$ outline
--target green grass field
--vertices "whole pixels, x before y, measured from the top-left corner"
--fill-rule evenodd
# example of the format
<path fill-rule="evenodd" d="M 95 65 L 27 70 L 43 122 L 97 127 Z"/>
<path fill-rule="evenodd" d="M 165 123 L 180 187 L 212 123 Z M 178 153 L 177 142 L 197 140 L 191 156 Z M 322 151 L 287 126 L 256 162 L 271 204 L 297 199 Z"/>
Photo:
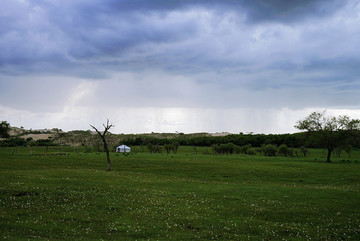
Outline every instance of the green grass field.
<path fill-rule="evenodd" d="M 45 147 L 31 149 L 32 156 L 28 148 L 19 148 L 16 153 L 12 148 L 0 148 L 0 240 L 283 240 L 360 240 L 360 151 L 353 152 L 350 159 L 345 154 L 330 164 L 325 163 L 323 150 L 311 150 L 307 158 L 299 157 L 295 158 L 231 155 L 217 155 L 201 154 L 210 151 L 210 148 L 197 148 L 197 156 L 191 147 L 181 147 L 178 154 L 151 154 L 139 152 L 127 156 L 111 153 L 112 163 L 112 172 L 106 172 L 106 160 L 105 153 L 84 153 L 79 149 L 77 153 L 72 152 L 72 148 L 54 147 L 48 150 L 48 155 L 44 157 Z M 49 154 L 58 152 L 70 154 L 66 156 Z"/>

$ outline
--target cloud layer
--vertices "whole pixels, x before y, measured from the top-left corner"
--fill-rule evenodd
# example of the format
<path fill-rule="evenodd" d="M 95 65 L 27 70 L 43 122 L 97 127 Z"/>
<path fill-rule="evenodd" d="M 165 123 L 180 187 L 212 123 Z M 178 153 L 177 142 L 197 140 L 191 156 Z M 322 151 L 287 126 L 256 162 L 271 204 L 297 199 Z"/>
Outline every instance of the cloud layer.
<path fill-rule="evenodd" d="M 103 115 L 109 116 L 118 109 L 135 112 L 146 109 L 153 113 L 169 113 L 169 109 L 182 111 L 184 120 L 178 122 L 178 129 L 193 131 L 190 122 L 204 123 L 198 130 L 215 129 L 204 124 L 208 118 L 221 123 L 220 115 L 240 112 L 243 116 L 257 111 L 259 120 L 268 118 L 270 113 L 290 113 L 313 109 L 360 110 L 360 49 L 357 45 L 360 41 L 360 3 L 354 0 L 342 1 L 338 0 L 288 1 L 271 0 L 241 1 L 194 1 L 96 0 L 52 1 L 30 0 L 4 0 L 0 15 L 0 106 L 4 111 L 1 118 L 20 122 L 11 113 L 23 111 L 41 115 L 53 115 L 65 122 L 71 108 L 79 110 L 78 120 L 91 119 L 98 109 L 108 109 Z M 148 121 L 158 130 L 172 130 L 170 123 L 155 117 Z M 237 131 L 242 128 L 248 128 L 250 122 L 241 124 L 241 128 L 233 128 L 233 123 L 223 120 L 225 128 Z M 136 132 L 147 131 L 146 124 L 140 121 Z M 293 130 L 290 117 L 288 127 L 277 132 Z M 251 126 L 255 130 L 264 131 L 259 121 L 258 126 Z M 273 126 L 277 126 L 277 118 L 270 118 Z M 76 119 L 78 115 L 71 113 L 72 117 Z M 196 121 L 189 116 L 197 116 Z"/>

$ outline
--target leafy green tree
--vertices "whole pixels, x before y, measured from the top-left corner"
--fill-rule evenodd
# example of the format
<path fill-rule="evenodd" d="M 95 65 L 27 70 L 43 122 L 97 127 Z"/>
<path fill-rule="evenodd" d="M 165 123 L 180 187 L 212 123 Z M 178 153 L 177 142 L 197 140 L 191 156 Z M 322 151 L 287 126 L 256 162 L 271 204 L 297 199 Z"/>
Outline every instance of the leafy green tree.
<path fill-rule="evenodd" d="M 180 145 L 179 144 L 178 142 L 173 142 L 170 147 L 171 147 L 172 150 L 174 154 L 176 154 Z"/>
<path fill-rule="evenodd" d="M 301 145 L 300 150 L 303 154 L 305 158 L 306 157 L 308 152 L 308 149 L 306 147 L 302 146 Z"/>
<path fill-rule="evenodd" d="M 0 124 L 0 138 L 9 138 L 10 136 L 9 132 L 10 130 L 10 124 L 8 122 L 4 121 L 3 120 Z"/>
<path fill-rule="evenodd" d="M 153 152 L 154 147 L 153 149 L 154 145 L 150 143 L 149 143 L 146 145 L 148 149 L 150 154 L 152 154 Z"/>
<path fill-rule="evenodd" d="M 289 153 L 289 149 L 286 144 L 281 144 L 278 149 L 278 154 L 280 155 L 287 156 Z"/>
<path fill-rule="evenodd" d="M 319 112 L 314 112 L 304 119 L 305 120 L 298 121 L 295 127 L 300 130 L 306 130 L 312 138 L 317 143 L 328 151 L 327 156 L 326 162 L 331 162 L 331 153 L 338 147 L 344 144 L 348 140 L 350 136 L 354 134 L 360 130 L 360 120 L 356 119 L 350 119 L 347 115 L 337 117 L 333 116 L 326 116 L 325 111 L 321 113 Z"/>
<path fill-rule="evenodd" d="M 297 150 L 293 148 L 288 148 L 287 156 L 288 155 L 290 157 L 298 156 Z"/>
<path fill-rule="evenodd" d="M 246 150 L 246 154 L 249 155 L 256 155 L 256 150 L 253 148 L 249 148 Z"/>
<path fill-rule="evenodd" d="M 211 146 L 213 154 L 219 154 L 220 150 L 219 145 L 218 144 L 215 144 L 211 145 Z"/>
<path fill-rule="evenodd" d="M 253 147 L 252 146 L 251 144 L 246 144 L 248 145 L 244 145 L 240 147 L 240 150 L 242 154 L 247 154 L 247 150 Z"/>
<path fill-rule="evenodd" d="M 154 147 L 154 152 L 157 153 L 162 153 L 162 147 L 159 145 L 158 144 L 154 145 L 153 149 Z"/>
<path fill-rule="evenodd" d="M 338 147 L 333 150 L 334 157 L 340 158 L 341 157 L 341 153 L 343 149 L 343 147 L 341 146 Z"/>
<path fill-rule="evenodd" d="M 171 145 L 164 145 L 165 150 L 167 154 L 169 154 L 171 150 Z"/>
<path fill-rule="evenodd" d="M 347 153 L 349 158 L 350 158 L 350 153 L 352 149 L 352 146 L 349 144 L 345 146 L 344 149 Z"/>
<path fill-rule="evenodd" d="M 271 144 L 267 144 L 268 145 L 264 145 L 262 148 L 263 152 L 265 156 L 276 156 L 277 148 L 276 146 Z"/>

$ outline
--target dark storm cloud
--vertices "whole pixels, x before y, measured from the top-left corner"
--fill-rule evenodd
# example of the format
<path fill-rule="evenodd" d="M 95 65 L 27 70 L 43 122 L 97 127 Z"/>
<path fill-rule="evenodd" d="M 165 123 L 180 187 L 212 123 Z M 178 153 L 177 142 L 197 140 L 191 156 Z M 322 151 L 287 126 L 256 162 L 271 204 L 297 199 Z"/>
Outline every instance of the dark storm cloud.
<path fill-rule="evenodd" d="M 219 107 L 230 102 L 232 106 L 247 105 L 246 99 L 260 99 L 250 102 L 258 106 L 273 105 L 277 107 L 285 105 L 299 106 L 303 104 L 309 106 L 311 102 L 336 104 L 336 99 L 331 99 L 332 94 L 339 90 L 352 90 L 343 98 L 341 104 L 350 103 L 350 97 L 356 97 L 359 78 L 359 61 L 360 51 L 357 46 L 360 40 L 356 10 L 357 1 L 323 0 L 303 1 L 297 0 L 291 1 L 269 0 L 236 1 L 186 0 L 182 1 L 106 0 L 43 1 L 37 0 L 21 1 L 5 0 L 0 11 L 0 71 L 4 76 L 2 81 L 8 81 L 6 75 L 29 77 L 38 90 L 46 76 L 72 76 L 89 79 L 100 79 L 105 83 L 114 76 L 118 72 L 138 73 L 137 77 L 123 82 L 118 87 L 131 83 L 124 100 L 131 99 L 134 106 L 144 104 L 152 106 L 170 104 L 176 106 L 197 104 L 204 107 L 215 98 Z M 182 87 L 180 80 L 174 80 L 178 75 L 189 81 L 189 88 L 184 92 L 177 93 Z M 111 90 L 102 97 L 120 98 L 116 90 Z M 272 102 L 256 97 L 265 91 L 268 98 L 275 95 Z M 21 95 L 41 102 L 35 89 L 33 95 Z M 294 95 L 308 98 L 300 103 L 292 98 Z M 316 96 L 322 85 L 326 85 L 326 90 Z M 161 86 L 147 87 L 148 83 L 156 83 Z M 38 74 L 40 81 L 33 81 Z M 186 95 L 186 101 L 181 100 Z M 11 98 L 7 96 L 9 104 Z"/>
<path fill-rule="evenodd" d="M 107 64 L 106 60 L 101 59 L 116 56 L 120 58 L 135 47 L 144 43 L 163 43 L 180 41 L 196 34 L 196 25 L 188 20 L 182 21 L 169 21 L 156 11 L 150 14 L 144 14 L 138 9 L 128 12 L 125 7 L 130 3 L 118 1 L 116 2 L 124 5 L 124 9 L 121 10 L 114 8 L 115 1 L 76 1 L 61 3 L 53 2 L 33 1 L 22 3 L 11 1 L 6 1 L 3 13 L 0 17 L 0 30 L 1 36 L 0 45 L 2 52 L 0 59 L 0 65 L 2 72 L 8 71 L 8 67 L 14 66 L 17 71 L 22 70 L 26 72 L 31 70 L 41 71 L 42 66 L 49 71 L 54 71 L 51 65 L 71 69 L 76 65 L 81 68 L 85 64 L 89 66 L 89 62 L 80 62 L 95 59 L 101 60 L 95 64 Z"/>
<path fill-rule="evenodd" d="M 293 0 L 289 1 L 285 0 L 256 0 L 254 1 L 241 1 L 240 5 L 246 9 L 247 15 L 250 22 L 277 21 L 284 23 L 294 22 L 298 21 L 302 21 L 308 17 L 312 17 L 316 18 L 325 16 L 333 13 L 346 4 L 346 1 L 334 0 L 311 0 L 307 1 L 299 0 Z"/>
<path fill-rule="evenodd" d="M 176 19 L 169 21 L 168 14 L 172 11 L 181 11 L 200 8 L 216 12 L 221 15 L 229 11 L 246 16 L 249 22 L 270 21 L 280 21 L 284 23 L 301 20 L 311 15 L 317 16 L 331 13 L 346 1 L 281 1 L 277 0 L 267 1 L 263 0 L 249 1 L 191 1 L 187 0 L 179 1 L 112 0 L 76 1 L 59 2 L 55 1 L 32 1 L 19 2 L 15 1 L 5 1 L 0 19 L 1 25 L 0 29 L 1 37 L 0 45 L 2 52 L 0 59 L 0 67 L 9 65 L 22 66 L 31 66 L 37 63 L 53 63 L 57 65 L 65 66 L 70 63 L 82 65 L 75 60 L 113 56 L 121 56 L 135 47 L 144 43 L 172 43 L 195 37 L 200 29 L 204 27 L 195 17 L 191 18 Z"/>
<path fill-rule="evenodd" d="M 158 0 L 154 1 L 140 0 L 131 0 L 119 1 L 113 0 L 108 2 L 112 9 L 116 9 L 118 11 L 139 11 L 143 12 L 152 11 L 167 11 L 177 9 L 182 9 L 194 7 L 205 7 L 210 9 L 225 10 L 235 10 L 246 14 L 247 18 L 252 22 L 265 21 L 297 21 L 309 16 L 317 17 L 331 14 L 341 7 L 345 5 L 346 1 L 336 0 L 310 0 L 306 1 L 300 0 L 231 0 L 224 1 L 214 0 L 182 0 L 174 1 Z"/>

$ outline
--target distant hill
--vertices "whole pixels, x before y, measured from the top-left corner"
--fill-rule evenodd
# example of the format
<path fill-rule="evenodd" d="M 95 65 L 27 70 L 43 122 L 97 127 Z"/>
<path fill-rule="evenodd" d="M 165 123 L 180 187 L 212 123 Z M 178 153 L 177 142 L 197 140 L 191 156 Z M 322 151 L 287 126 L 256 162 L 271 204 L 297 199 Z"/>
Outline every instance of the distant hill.
<path fill-rule="evenodd" d="M 32 138 L 34 140 L 43 140 L 51 138 L 57 133 L 62 133 L 64 132 L 60 129 L 55 128 L 51 129 L 38 129 L 32 130 L 34 129 L 27 130 L 23 128 L 15 127 L 11 127 L 9 132 L 10 136 L 14 137 L 18 137 L 26 139 L 28 138 Z"/>
<path fill-rule="evenodd" d="M 11 127 L 10 136 L 15 137 L 22 138 L 26 140 L 30 138 L 34 141 L 43 140 L 52 140 L 54 143 L 66 145 L 82 145 L 87 142 L 94 142 L 94 136 L 96 140 L 97 132 L 90 130 L 73 130 L 65 132 L 58 128 L 46 129 L 25 129 L 22 127 Z M 186 134 L 177 132 L 175 133 L 156 133 L 156 132 L 136 134 L 112 134 L 110 131 L 110 134 L 114 142 L 119 142 L 133 139 L 140 138 L 145 140 L 154 138 L 157 139 L 172 139 L 181 138 L 188 139 L 202 137 L 222 137 L 232 134 L 228 132 L 212 133 L 201 132 L 197 133 L 192 133 Z"/>

